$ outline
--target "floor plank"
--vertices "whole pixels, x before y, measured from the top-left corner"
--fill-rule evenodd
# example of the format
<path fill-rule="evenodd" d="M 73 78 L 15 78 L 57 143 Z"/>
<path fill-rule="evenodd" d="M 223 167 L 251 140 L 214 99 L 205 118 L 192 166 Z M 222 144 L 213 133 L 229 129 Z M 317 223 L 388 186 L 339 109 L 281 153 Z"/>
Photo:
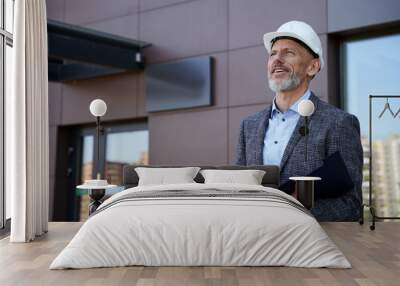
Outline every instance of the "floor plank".
<path fill-rule="evenodd" d="M 48 267 L 57 254 L 62 250 L 80 228 L 81 223 L 58 223 L 49 224 L 49 232 L 31 243 L 10 243 L 8 238 L 0 240 L 0 285 L 64 285 L 68 286 L 77 285 L 125 285 L 148 286 L 177 286 L 184 285 L 207 286 L 225 285 L 234 286 L 297 285 L 368 285 L 381 286 L 400 285 L 397 277 L 400 272 L 400 222 L 386 222 L 378 223 L 375 231 L 370 231 L 367 225 L 360 226 L 356 223 L 322 223 L 323 227 L 330 237 L 344 253 L 352 264 L 353 269 L 315 269 L 280 267 L 146 267 L 142 266 L 77 270 L 64 270 L 50 271 Z"/>

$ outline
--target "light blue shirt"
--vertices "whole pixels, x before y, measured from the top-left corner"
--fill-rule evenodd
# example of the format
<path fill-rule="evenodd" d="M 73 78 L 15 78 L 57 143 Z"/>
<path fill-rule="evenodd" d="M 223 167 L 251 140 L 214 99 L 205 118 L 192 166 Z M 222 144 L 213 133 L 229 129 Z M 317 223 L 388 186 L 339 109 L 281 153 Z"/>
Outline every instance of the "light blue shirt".
<path fill-rule="evenodd" d="M 298 105 L 300 101 L 305 99 L 309 99 L 311 93 L 309 89 L 307 89 L 303 96 L 298 99 L 286 112 L 282 113 L 277 107 L 275 103 L 275 97 L 272 105 L 271 115 L 268 126 L 265 136 L 264 140 L 263 157 L 263 165 L 275 165 L 280 166 L 281 161 L 286 147 L 297 124 L 300 115 L 298 112 Z"/>

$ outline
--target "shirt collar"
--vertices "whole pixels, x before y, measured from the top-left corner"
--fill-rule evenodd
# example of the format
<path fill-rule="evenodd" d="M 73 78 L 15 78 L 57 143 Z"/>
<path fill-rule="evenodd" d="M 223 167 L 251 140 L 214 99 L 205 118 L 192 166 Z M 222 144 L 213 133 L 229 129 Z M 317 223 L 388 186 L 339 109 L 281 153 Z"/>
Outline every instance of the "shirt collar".
<path fill-rule="evenodd" d="M 294 103 L 292 105 L 287 112 L 290 110 L 295 111 L 293 112 L 298 113 L 298 104 L 299 104 L 301 100 L 309 99 L 311 95 L 311 93 L 310 89 L 307 89 L 305 93 Z M 279 111 L 275 103 L 276 99 L 276 97 L 275 96 L 272 104 L 271 117 L 271 118 Z"/>

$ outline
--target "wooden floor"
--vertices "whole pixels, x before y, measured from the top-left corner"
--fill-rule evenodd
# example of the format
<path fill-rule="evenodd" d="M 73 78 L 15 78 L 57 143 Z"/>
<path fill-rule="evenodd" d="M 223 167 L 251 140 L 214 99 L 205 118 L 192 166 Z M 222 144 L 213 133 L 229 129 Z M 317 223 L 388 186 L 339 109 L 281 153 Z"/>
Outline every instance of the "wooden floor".
<path fill-rule="evenodd" d="M 31 243 L 23 244 L 10 244 L 8 237 L 0 241 L 0 285 L 66 285 L 70 286 L 81 285 L 165 285 L 169 286 L 188 285 L 253 285 L 257 286 L 266 285 L 382 285 L 400 285 L 400 223 L 390 222 L 378 223 L 375 231 L 370 231 L 367 225 L 361 226 L 357 223 L 324 223 L 323 227 L 344 253 L 352 264 L 353 268 L 348 270 L 332 269 L 312 269 L 281 267 L 132 267 L 77 270 L 48 270 L 49 264 L 79 229 L 82 223 L 50 223 L 49 233 L 41 238 Z"/>

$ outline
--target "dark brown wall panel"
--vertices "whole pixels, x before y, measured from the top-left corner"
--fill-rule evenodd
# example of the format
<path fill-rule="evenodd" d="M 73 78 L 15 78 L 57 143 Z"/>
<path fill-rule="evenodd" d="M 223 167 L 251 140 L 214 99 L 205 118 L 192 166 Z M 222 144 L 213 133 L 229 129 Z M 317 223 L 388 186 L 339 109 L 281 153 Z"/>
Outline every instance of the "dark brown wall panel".
<path fill-rule="evenodd" d="M 52 220 L 54 209 L 54 190 L 55 180 L 55 176 L 49 176 L 49 221 L 53 221 Z"/>
<path fill-rule="evenodd" d="M 151 43 L 152 47 L 145 49 L 145 54 L 149 62 L 153 63 L 203 54 L 207 54 L 227 49 L 227 0 L 204 0 L 200 1 L 193 1 L 167 7 L 146 12 L 140 13 L 140 40 Z"/>
<path fill-rule="evenodd" d="M 274 95 L 268 86 L 266 61 L 267 63 L 267 52 L 263 45 L 249 48 L 232 51 L 229 52 L 229 106 L 264 103 L 271 101 Z"/>
<path fill-rule="evenodd" d="M 136 117 L 138 88 L 137 79 L 137 73 L 127 73 L 122 75 L 105 77 L 99 79 L 83 80 L 63 85 L 63 97 L 62 102 L 63 106 L 62 123 L 64 125 L 94 122 L 94 117 L 90 114 L 89 105 L 92 100 L 98 98 L 103 99 L 107 104 L 108 108 L 103 120 L 111 120 L 132 118 Z"/>
<path fill-rule="evenodd" d="M 78 0 L 73 1 L 69 0 L 65 0 L 65 21 L 69 23 L 76 24 L 84 24 L 112 18 L 116 18 L 121 16 L 125 16 L 134 13 L 138 12 L 138 0 Z"/>
<path fill-rule="evenodd" d="M 325 63 L 325 65 L 323 69 L 317 74 L 315 78 L 311 81 L 310 88 L 317 96 L 326 101 L 328 101 L 328 74 L 330 67 L 327 63 L 327 36 L 325 35 L 320 35 L 321 40 L 323 47 L 323 55 Z"/>
<path fill-rule="evenodd" d="M 400 21 L 400 1 L 396 0 L 328 0 L 328 32 L 335 32 L 348 30 L 366 27 L 378 24 L 386 24 Z"/>
<path fill-rule="evenodd" d="M 341 97 L 344 96 L 340 94 L 341 90 L 340 83 L 340 77 L 341 71 L 340 60 L 340 56 L 339 52 L 341 43 L 339 38 L 335 36 L 323 36 L 326 40 L 327 54 L 328 63 L 327 76 L 327 84 L 326 91 L 328 95 L 328 102 L 337 106 L 341 106 Z"/>
<path fill-rule="evenodd" d="M 228 56 L 226 52 L 222 53 L 212 54 L 209 55 L 214 58 L 214 70 L 213 68 L 214 76 L 214 90 L 213 88 L 215 104 L 213 106 L 218 108 L 227 106 L 228 98 L 228 72 L 227 74 L 228 66 Z"/>
<path fill-rule="evenodd" d="M 184 3 L 182 2 L 194 1 L 192 0 L 139 0 L 140 7 L 140 11 L 150 10 L 151 9 L 159 8 L 175 4 Z"/>
<path fill-rule="evenodd" d="M 325 101 L 328 101 L 328 94 L 326 90 L 327 86 L 327 69 L 325 69 L 321 71 L 320 72 L 312 81 L 310 85 L 310 90 L 317 96 Z"/>
<path fill-rule="evenodd" d="M 262 44 L 262 37 L 266 32 L 275 31 L 282 24 L 291 20 L 299 20 L 304 21 L 311 25 L 319 33 L 326 33 L 327 29 L 326 0 L 302 0 L 300 1 L 286 0 L 277 1 L 273 0 L 254 0 L 250 1 L 236 0 L 229 0 L 229 49 L 234 48 Z"/>
<path fill-rule="evenodd" d="M 57 141 L 57 126 L 51 126 L 49 129 L 49 215 L 50 219 L 52 218 L 53 210 L 54 188 L 55 177 L 56 169 L 56 163 Z"/>
<path fill-rule="evenodd" d="M 165 113 L 156 114 L 149 116 L 150 142 L 150 164 L 156 164 L 193 165 L 210 165 L 226 164 L 228 160 L 227 144 L 227 109 L 217 109 L 213 110 L 185 112 Z"/>
<path fill-rule="evenodd" d="M 145 71 L 144 71 L 140 73 L 139 74 L 137 78 L 138 82 L 138 86 L 137 105 L 137 115 L 138 117 L 142 117 L 147 116 L 146 106 L 145 87 Z"/>
<path fill-rule="evenodd" d="M 49 166 L 49 174 L 52 176 L 56 175 L 55 174 L 55 167 L 56 161 L 55 163 L 56 157 L 56 153 L 57 133 L 57 127 L 55 126 L 53 126 L 49 128 L 49 159 L 50 157 Z"/>
<path fill-rule="evenodd" d="M 133 14 L 127 16 L 96 22 L 86 25 L 86 27 L 97 30 L 133 39 L 138 39 L 139 33 L 139 18 L 138 14 Z"/>
<path fill-rule="evenodd" d="M 64 4 L 66 0 L 46 0 L 46 8 L 47 18 L 54 20 L 60 21 L 64 21 Z"/>
<path fill-rule="evenodd" d="M 53 82 L 49 82 L 48 89 L 48 93 L 49 115 L 49 125 L 52 126 L 56 126 L 60 124 L 61 124 L 62 104 L 62 84 L 60 83 Z"/>

